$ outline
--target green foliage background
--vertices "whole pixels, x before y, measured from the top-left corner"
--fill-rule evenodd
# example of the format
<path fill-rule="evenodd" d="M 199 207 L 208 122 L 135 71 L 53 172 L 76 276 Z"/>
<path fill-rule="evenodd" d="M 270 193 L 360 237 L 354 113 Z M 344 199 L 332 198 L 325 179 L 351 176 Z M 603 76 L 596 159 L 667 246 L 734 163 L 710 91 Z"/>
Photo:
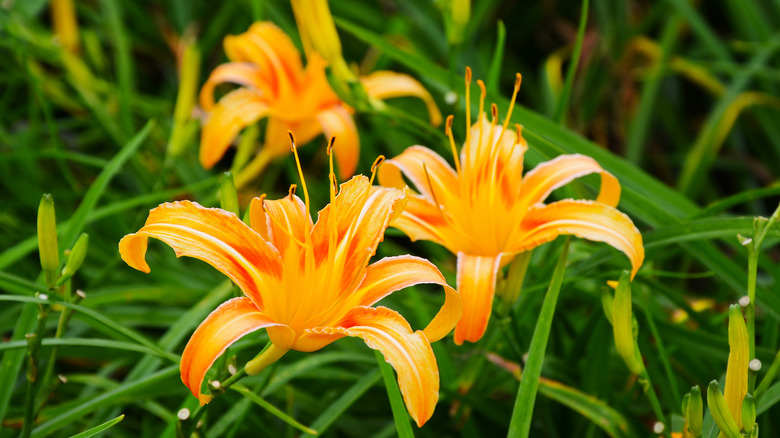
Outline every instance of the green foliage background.
<path fill-rule="evenodd" d="M 619 179 L 624 189 L 620 206 L 643 232 L 647 258 L 633 285 L 633 305 L 639 328 L 639 345 L 665 415 L 679 431 L 682 394 L 724 375 L 728 351 L 726 318 L 729 305 L 748 292 L 747 254 L 735 235 L 753 235 L 753 216 L 773 213 L 780 193 L 780 138 L 778 84 L 780 77 L 780 4 L 777 0 L 700 2 L 602 0 L 589 5 L 584 33 L 577 33 L 583 5 L 578 1 L 534 2 L 475 1 L 460 47 L 448 45 L 439 2 L 334 0 L 330 2 L 348 61 L 360 68 L 388 69 L 412 74 L 430 90 L 444 114 L 455 114 L 455 138 L 464 139 L 463 71 L 467 65 L 488 84 L 488 96 L 504 115 L 516 71 L 524 76 L 513 121 L 522 124 L 530 147 L 525 168 L 564 153 L 588 154 Z M 197 133 L 179 159 L 165 158 L 178 85 L 176 59 L 163 38 L 163 28 L 180 35 L 192 25 L 202 54 L 201 79 L 224 59 L 221 38 L 245 31 L 253 20 L 271 20 L 295 38 L 294 22 L 287 1 L 230 0 L 222 2 L 89 0 L 76 2 L 86 71 L 74 70 L 52 38 L 47 0 L 6 0 L 0 6 L 0 234 L 0 437 L 17 436 L 25 416 L 25 334 L 34 331 L 39 308 L 33 293 L 44 290 L 37 250 L 36 213 L 42 193 L 51 193 L 55 201 L 61 251 L 70 248 L 82 231 L 90 235 L 89 253 L 71 285 L 85 293 L 60 340 L 53 339 L 60 309 L 54 307 L 44 321 L 41 369 L 47 368 L 52 346 L 58 345 L 51 388 L 44 388 L 33 436 L 70 436 L 125 414 L 104 436 L 175 437 L 177 411 L 198 404 L 178 379 L 178 354 L 201 319 L 234 292 L 221 275 L 197 260 L 176 258 L 168 247 L 152 245 L 148 258 L 153 273 L 146 275 L 127 267 L 116 252 L 119 238 L 140 228 L 150 208 L 178 198 L 217 207 L 218 174 L 230 166 L 230 156 L 209 172 L 197 163 Z M 541 376 L 564 385 L 542 384 L 534 412 L 531 436 L 648 436 L 657 417 L 615 350 L 611 327 L 602 310 L 601 289 L 628 267 L 625 257 L 605 245 L 573 240 Z M 298 436 L 300 432 L 264 407 L 272 406 L 327 436 L 392 436 L 398 432 L 374 353 L 360 341 L 342 340 L 314 354 L 289 353 L 271 369 L 242 382 L 259 397 L 231 391 L 213 401 L 197 433 L 201 436 Z M 506 433 L 519 382 L 496 357 L 522 365 L 562 241 L 536 249 L 520 298 L 505 318 L 494 317 L 487 337 L 479 344 L 456 347 L 449 338 L 434 346 L 441 372 L 441 397 L 432 421 L 412 433 L 421 436 L 494 436 Z M 442 130 L 425 129 L 426 114 L 420 101 L 399 99 L 388 104 L 408 117 L 358 113 L 362 147 L 359 172 L 367 173 L 376 155 L 394 156 L 412 144 L 424 144 L 449 157 Z M 768 368 L 777 353 L 780 312 L 776 230 L 771 230 L 760 257 L 757 293 L 757 356 Z M 412 243 L 398 231 L 389 230 L 377 256 L 411 253 L 430 258 L 454 284 L 454 258 L 445 250 L 427 242 Z M 439 305 L 439 292 L 421 286 L 389 298 L 415 328 L 423 328 Z M 315 207 L 328 202 L 325 138 L 319 138 L 300 150 Z M 242 198 L 261 193 L 280 198 L 298 178 L 291 157 L 274 163 Z M 774 385 L 758 405 L 761 436 L 776 436 L 780 386 Z M 260 333 L 246 338 L 229 351 L 240 365 L 257 353 L 268 337 Z M 553 196 L 594 197 L 598 179 L 585 177 Z M 576 45 L 581 45 L 580 61 L 570 83 L 566 79 Z M 705 310 L 694 311 L 692 302 L 704 298 L 713 300 Z M 705 436 L 714 436 L 711 416 L 705 417 Z M 672 317 L 683 309 L 689 317 L 681 323 Z M 458 390 L 473 375 L 469 392 Z"/>

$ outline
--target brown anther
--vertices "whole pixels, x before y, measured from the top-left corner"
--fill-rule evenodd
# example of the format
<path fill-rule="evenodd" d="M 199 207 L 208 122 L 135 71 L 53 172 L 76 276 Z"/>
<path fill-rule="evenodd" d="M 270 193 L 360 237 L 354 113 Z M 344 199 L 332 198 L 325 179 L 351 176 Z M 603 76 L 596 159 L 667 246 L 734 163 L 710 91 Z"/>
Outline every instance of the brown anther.
<path fill-rule="evenodd" d="M 492 103 L 491 106 L 491 113 L 493 120 L 497 120 L 497 116 L 498 112 L 497 105 L 494 103 Z"/>
<path fill-rule="evenodd" d="M 470 67 L 468 66 L 467 65 L 465 72 L 465 82 L 468 86 L 471 82 L 472 78 L 472 72 Z"/>
<path fill-rule="evenodd" d="M 377 168 L 382 164 L 385 159 L 386 158 L 382 155 L 379 155 L 375 160 L 372 165 L 371 167 L 371 171 L 372 173 L 376 172 Z"/>
<path fill-rule="evenodd" d="M 454 118 L 454 116 L 453 115 L 449 115 L 446 119 L 445 128 L 445 135 L 449 136 L 452 132 L 452 126 Z"/>
<path fill-rule="evenodd" d="M 292 197 L 292 196 L 296 194 L 297 184 L 291 184 L 288 190 L 288 195 L 291 199 Z"/>
<path fill-rule="evenodd" d="M 515 90 L 519 90 L 521 86 L 522 79 L 522 75 L 520 73 L 516 73 L 515 85 L 514 86 Z"/>
<path fill-rule="evenodd" d="M 332 152 L 336 138 L 334 135 L 330 140 L 327 149 L 327 155 L 331 155 L 332 153 Z"/>
<path fill-rule="evenodd" d="M 287 131 L 287 132 L 291 142 L 291 150 L 294 151 L 296 150 L 296 145 L 294 133 L 290 130 Z"/>

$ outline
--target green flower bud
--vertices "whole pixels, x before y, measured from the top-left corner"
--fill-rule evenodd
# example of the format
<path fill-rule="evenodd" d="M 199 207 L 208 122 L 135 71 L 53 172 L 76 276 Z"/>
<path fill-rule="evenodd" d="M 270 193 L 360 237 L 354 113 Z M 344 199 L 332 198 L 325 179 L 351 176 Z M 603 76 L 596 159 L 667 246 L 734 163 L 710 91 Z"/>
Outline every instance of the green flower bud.
<path fill-rule="evenodd" d="M 743 425 L 743 427 L 748 436 L 752 435 L 752 429 L 755 424 L 756 416 L 756 405 L 754 397 L 750 394 L 747 394 L 744 398 L 742 405 L 742 409 L 741 413 Z"/>
<path fill-rule="evenodd" d="M 684 395 L 681 406 L 682 407 L 681 411 L 683 416 L 683 418 L 687 419 L 687 410 L 691 394 L 689 393 Z"/>
<path fill-rule="evenodd" d="M 729 438 L 742 438 L 739 428 L 734 418 L 732 417 L 723 395 L 721 394 L 717 380 L 714 380 L 708 385 L 707 396 L 708 405 L 712 416 L 719 428 L 722 434 Z"/>
<path fill-rule="evenodd" d="M 231 212 L 239 216 L 239 205 L 236 187 L 234 181 L 233 177 L 231 172 L 224 172 L 221 180 L 220 197 L 221 209 Z"/>
<path fill-rule="evenodd" d="M 62 272 L 62 275 L 56 285 L 60 285 L 72 277 L 81 266 L 86 256 L 88 247 L 89 237 L 86 233 L 82 233 L 70 251 L 65 267 Z"/>
<path fill-rule="evenodd" d="M 644 372 L 644 365 L 637 350 L 635 339 L 635 329 L 632 311 L 631 292 L 630 275 L 628 271 L 624 271 L 617 286 L 613 306 L 613 314 L 612 318 L 616 348 L 618 352 L 623 359 L 630 371 L 635 374 L 640 375 Z"/>
<path fill-rule="evenodd" d="M 690 394 L 689 392 L 690 397 L 687 404 L 687 412 L 684 412 L 688 425 L 688 429 L 694 438 L 702 436 L 703 422 L 703 405 L 699 385 L 692 387 Z"/>
<path fill-rule="evenodd" d="M 44 275 L 46 285 L 52 289 L 56 283 L 59 266 L 59 260 L 55 212 L 53 199 L 50 194 L 44 194 L 39 205 L 37 222 L 38 242 L 41 265 Z"/>

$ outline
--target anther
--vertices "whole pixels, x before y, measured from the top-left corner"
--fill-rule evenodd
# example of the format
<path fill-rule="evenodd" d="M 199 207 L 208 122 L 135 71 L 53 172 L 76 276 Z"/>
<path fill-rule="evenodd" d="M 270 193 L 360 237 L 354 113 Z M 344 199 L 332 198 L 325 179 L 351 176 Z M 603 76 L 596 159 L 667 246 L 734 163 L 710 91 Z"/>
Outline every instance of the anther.
<path fill-rule="evenodd" d="M 294 133 L 290 130 L 287 131 L 287 132 L 291 142 L 291 151 L 296 152 L 296 143 Z"/>
<path fill-rule="evenodd" d="M 467 86 L 470 85 L 472 78 L 472 71 L 470 67 L 468 65 L 465 70 L 465 83 Z"/>
<path fill-rule="evenodd" d="M 522 79 L 522 75 L 518 72 L 519 73 L 516 73 L 515 85 L 514 86 L 515 91 L 519 91 L 519 90 L 521 86 Z"/>
<path fill-rule="evenodd" d="M 449 136 L 452 135 L 452 126 L 454 118 L 454 116 L 453 115 L 449 115 L 446 119 L 445 126 L 445 135 Z"/>
<path fill-rule="evenodd" d="M 491 116 L 494 124 L 496 122 L 498 113 L 497 105 L 494 103 L 492 103 L 491 106 Z"/>
<path fill-rule="evenodd" d="M 452 132 L 452 127 L 454 116 L 450 115 L 446 118 L 445 132 L 449 139 L 451 150 L 455 164 L 457 173 L 459 176 L 461 173 L 461 168 L 457 151 L 454 138 Z"/>
<path fill-rule="evenodd" d="M 372 165 L 371 168 L 371 173 L 375 173 L 380 165 L 385 161 L 385 157 L 383 155 L 379 155 L 375 160 Z"/>
<path fill-rule="evenodd" d="M 327 154 L 329 157 L 332 153 L 334 145 L 336 138 L 334 135 L 330 140 L 327 149 Z"/>
<path fill-rule="evenodd" d="M 291 184 L 288 190 L 288 195 L 291 199 L 296 193 L 297 185 L 295 184 Z"/>

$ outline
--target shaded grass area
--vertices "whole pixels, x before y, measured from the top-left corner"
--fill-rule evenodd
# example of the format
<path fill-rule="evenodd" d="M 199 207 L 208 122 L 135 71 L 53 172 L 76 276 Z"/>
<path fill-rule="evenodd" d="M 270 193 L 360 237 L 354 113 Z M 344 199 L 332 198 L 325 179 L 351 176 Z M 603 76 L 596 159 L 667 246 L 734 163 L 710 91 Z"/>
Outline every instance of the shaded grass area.
<path fill-rule="evenodd" d="M 736 237 L 753 235 L 753 215 L 771 216 L 780 198 L 780 129 L 777 125 L 780 35 L 776 34 L 780 8 L 777 1 L 694 3 L 683 0 L 652 2 L 597 1 L 587 5 L 574 1 L 527 3 L 475 1 L 459 46 L 449 46 L 441 11 L 434 3 L 399 0 L 392 2 L 331 1 L 346 59 L 361 73 L 386 68 L 411 74 L 429 89 L 444 114 L 455 114 L 455 138 L 465 139 L 463 72 L 467 65 L 488 84 L 488 98 L 504 115 L 516 71 L 524 76 L 512 122 L 521 123 L 530 147 L 525 168 L 567 152 L 588 154 L 619 179 L 624 190 L 620 206 L 642 230 L 648 256 L 633 285 L 633 306 L 639 328 L 637 341 L 663 411 L 675 431 L 681 429 L 681 393 L 724 376 L 728 354 L 726 309 L 749 291 L 748 253 Z M 179 82 L 180 37 L 196 34 L 201 82 L 223 60 L 222 37 L 245 31 L 253 20 L 271 20 L 296 39 L 295 24 L 287 1 L 188 2 L 183 0 L 120 2 L 109 0 L 76 3 L 81 48 L 70 54 L 53 38 L 48 1 L 9 2 L 0 13 L 0 194 L 0 335 L 0 397 L 1 437 L 18 435 L 26 417 L 26 333 L 35 332 L 41 308 L 34 292 L 46 292 L 37 252 L 36 213 L 43 192 L 54 196 L 61 256 L 84 231 L 91 237 L 86 260 L 67 288 L 84 292 L 59 339 L 55 339 L 61 307 L 51 306 L 41 323 L 40 373 L 51 367 L 51 381 L 36 388 L 34 436 L 69 436 L 125 415 L 104 436 L 176 436 L 178 411 L 198 405 L 178 378 L 178 356 L 191 333 L 204 317 L 235 291 L 216 271 L 153 243 L 149 253 L 150 275 L 135 272 L 118 259 L 117 241 L 141 226 L 149 209 L 163 202 L 185 198 L 218 207 L 218 175 L 231 167 L 232 151 L 210 172 L 199 165 L 197 122 L 176 160 L 168 154 Z M 573 240 L 543 362 L 530 436 L 648 436 L 657 418 L 641 387 L 615 350 L 612 331 L 602 308 L 602 290 L 628 266 L 624 257 L 606 245 Z M 520 375 L 563 239 L 536 249 L 519 298 L 502 318 L 495 313 L 483 342 L 456 347 L 450 337 L 434 345 L 441 376 L 440 400 L 432 420 L 422 429 L 410 428 L 418 436 L 495 436 L 507 431 Z M 328 436 L 392 436 L 396 433 L 397 395 L 391 404 L 374 354 L 360 342 L 343 340 L 311 355 L 292 352 L 268 370 L 241 383 L 293 419 Z M 448 157 L 450 150 L 442 131 L 426 128 L 425 107 L 413 99 L 390 100 L 391 113 L 357 113 L 362 148 L 358 172 L 367 173 L 376 155 L 395 156 L 412 144 L 423 144 Z M 298 436 L 299 430 L 238 390 L 216 398 L 201 420 L 200 436 Z M 780 286 L 775 245 L 780 233 L 770 229 L 757 262 L 756 355 L 767 369 L 777 353 L 780 316 Z M 445 249 L 426 242 L 414 242 L 391 228 L 376 257 L 410 253 L 430 258 L 455 285 L 455 260 Z M 315 210 L 328 200 L 326 142 L 321 136 L 300 151 Z M 278 199 L 298 177 L 291 156 L 277 161 L 239 196 L 243 206 L 261 192 Z M 440 304 L 434 288 L 418 287 L 387 299 L 417 328 L 423 328 Z M 773 385 L 759 404 L 762 437 L 780 433 L 770 419 L 777 415 L 778 387 Z M 239 367 L 261 350 L 268 336 L 257 333 L 229 349 Z M 556 192 L 553 198 L 594 197 L 598 178 L 584 178 Z"/>

